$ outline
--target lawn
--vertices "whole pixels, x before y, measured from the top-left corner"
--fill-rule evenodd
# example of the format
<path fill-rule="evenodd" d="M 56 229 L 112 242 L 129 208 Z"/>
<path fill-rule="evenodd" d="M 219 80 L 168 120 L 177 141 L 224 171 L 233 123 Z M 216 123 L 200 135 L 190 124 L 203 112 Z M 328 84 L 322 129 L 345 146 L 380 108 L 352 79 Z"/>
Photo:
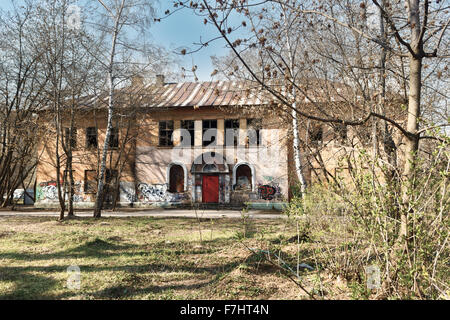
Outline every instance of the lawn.
<path fill-rule="evenodd" d="M 105 218 L 97 220 L 90 218 L 77 218 L 59 222 L 49 217 L 11 217 L 0 217 L 0 299 L 309 299 L 308 295 L 287 276 L 289 268 L 296 269 L 297 256 L 296 229 L 287 219 L 267 220 L 257 220 L 244 224 L 243 219 L 224 219 L 202 220 L 183 218 L 151 218 L 147 217 Z M 345 288 L 341 290 L 334 280 L 313 270 L 301 269 L 302 286 L 308 291 L 313 293 L 320 289 L 325 298 L 345 298 Z M 70 287 L 67 281 L 70 274 L 66 269 L 70 266 L 79 266 L 81 273 L 80 289 Z M 314 265 L 309 247 L 315 244 L 302 244 L 300 261 Z M 286 262 L 283 269 L 276 266 L 281 262 L 272 256 L 271 263 L 260 249 L 276 253 Z M 334 296 L 325 296 L 332 291 Z"/>

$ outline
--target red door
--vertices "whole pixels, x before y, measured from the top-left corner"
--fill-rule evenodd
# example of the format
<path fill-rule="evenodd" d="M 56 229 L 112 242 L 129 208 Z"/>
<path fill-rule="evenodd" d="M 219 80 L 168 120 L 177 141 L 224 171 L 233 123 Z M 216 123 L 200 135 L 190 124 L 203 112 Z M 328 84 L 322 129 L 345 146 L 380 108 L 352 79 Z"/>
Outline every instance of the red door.
<path fill-rule="evenodd" d="M 205 175 L 203 176 L 202 193 L 202 197 L 203 203 L 218 203 L 219 201 L 219 176 L 212 176 Z"/>

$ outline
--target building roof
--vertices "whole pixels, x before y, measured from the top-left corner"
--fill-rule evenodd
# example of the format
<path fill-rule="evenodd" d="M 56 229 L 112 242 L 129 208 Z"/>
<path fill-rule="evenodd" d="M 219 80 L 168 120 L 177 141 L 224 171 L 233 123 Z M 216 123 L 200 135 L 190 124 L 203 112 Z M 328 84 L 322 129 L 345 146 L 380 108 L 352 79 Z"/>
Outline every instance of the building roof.
<path fill-rule="evenodd" d="M 260 105 L 265 103 L 261 99 L 261 91 L 254 85 L 252 88 L 251 84 L 241 81 L 216 81 L 212 82 L 196 82 L 172 83 L 161 85 L 147 85 L 141 93 L 151 99 L 144 99 L 143 107 L 176 107 L 228 106 L 251 105 Z"/>

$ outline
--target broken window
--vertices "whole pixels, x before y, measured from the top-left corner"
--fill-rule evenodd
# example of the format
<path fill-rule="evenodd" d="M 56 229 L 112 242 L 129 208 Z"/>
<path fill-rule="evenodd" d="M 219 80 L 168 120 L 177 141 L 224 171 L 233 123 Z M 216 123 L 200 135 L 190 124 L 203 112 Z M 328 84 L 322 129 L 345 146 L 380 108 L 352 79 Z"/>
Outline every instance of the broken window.
<path fill-rule="evenodd" d="M 109 146 L 111 149 L 118 148 L 119 144 L 119 131 L 117 127 L 112 127 L 111 130 L 109 144 Z"/>
<path fill-rule="evenodd" d="M 173 142 L 172 139 L 174 124 L 172 120 L 168 121 L 160 121 L 159 124 L 159 146 L 173 146 Z"/>
<path fill-rule="evenodd" d="M 236 171 L 236 182 L 235 189 L 238 190 L 251 190 L 252 188 L 252 176 L 251 169 L 248 165 L 242 164 L 241 166 L 240 164 Z"/>
<path fill-rule="evenodd" d="M 86 130 L 86 148 L 97 148 L 98 144 L 97 133 L 97 128 L 95 127 L 87 127 Z"/>
<path fill-rule="evenodd" d="M 97 171 L 95 170 L 85 170 L 84 185 L 84 192 L 87 193 L 96 193 L 97 191 Z"/>
<path fill-rule="evenodd" d="M 347 142 L 347 126 L 343 124 L 337 124 L 334 129 L 335 129 L 335 138 L 340 144 L 345 145 Z"/>
<path fill-rule="evenodd" d="M 216 141 L 217 133 L 217 120 L 203 120 L 202 122 L 203 126 L 202 128 L 203 146 L 216 146 L 217 144 L 217 139 Z"/>
<path fill-rule="evenodd" d="M 184 191 L 184 171 L 181 165 L 172 165 L 170 169 L 169 176 L 169 192 L 176 193 L 180 193 Z"/>
<path fill-rule="evenodd" d="M 310 140 L 312 145 L 319 145 L 322 143 L 323 139 L 323 130 L 322 126 L 318 125 L 311 125 L 309 132 L 309 134 Z"/>
<path fill-rule="evenodd" d="M 194 146 L 195 138 L 194 140 L 195 135 L 194 124 L 194 120 L 182 120 L 181 122 L 182 136 L 181 146 Z M 187 141 L 184 140 L 187 139 Z"/>
<path fill-rule="evenodd" d="M 75 149 L 77 145 L 77 129 L 73 127 L 71 131 L 70 128 L 65 128 L 65 144 L 67 148 L 70 145 L 72 149 Z"/>
<path fill-rule="evenodd" d="M 260 136 L 260 132 L 262 125 L 262 120 L 260 119 L 247 119 L 247 127 L 248 143 L 246 143 L 246 146 L 257 146 L 261 145 Z"/>
<path fill-rule="evenodd" d="M 239 143 L 239 119 L 226 119 L 225 122 L 225 139 L 226 146 L 237 146 Z"/>

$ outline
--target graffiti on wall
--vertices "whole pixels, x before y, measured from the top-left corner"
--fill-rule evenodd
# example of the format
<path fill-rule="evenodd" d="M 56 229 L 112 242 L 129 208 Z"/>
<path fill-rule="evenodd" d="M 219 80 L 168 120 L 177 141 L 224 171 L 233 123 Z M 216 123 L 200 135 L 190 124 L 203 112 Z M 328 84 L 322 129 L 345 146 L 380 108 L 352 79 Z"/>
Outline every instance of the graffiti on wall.
<path fill-rule="evenodd" d="M 178 201 L 187 200 L 187 195 L 184 193 L 171 193 L 167 191 L 167 184 L 155 184 L 139 183 L 137 187 L 138 191 L 138 200 L 142 202 L 174 202 Z"/>
<path fill-rule="evenodd" d="M 263 184 L 259 184 L 257 189 L 259 198 L 265 200 L 273 200 L 281 197 L 281 189 L 279 186 L 279 182 L 278 184 L 277 179 L 271 176 L 263 176 L 264 180 L 265 180 Z"/>
<path fill-rule="evenodd" d="M 37 192 L 36 196 L 37 200 L 46 200 L 51 201 L 56 200 L 58 196 L 57 194 L 56 181 L 50 181 L 46 182 L 41 182 L 37 187 Z"/>
<path fill-rule="evenodd" d="M 130 182 L 120 182 L 120 202 L 125 202 L 132 203 L 136 201 L 136 196 L 135 192 L 134 183 Z"/>
<path fill-rule="evenodd" d="M 38 184 L 36 191 L 36 200 L 39 201 L 50 202 L 57 201 L 58 199 L 57 185 L 56 181 L 48 181 L 46 182 L 42 182 Z M 87 201 L 86 196 L 83 192 L 82 187 L 82 182 L 76 181 L 74 184 L 74 189 L 73 202 L 83 202 Z M 67 202 L 68 198 L 68 194 L 66 194 L 65 199 Z"/>
<path fill-rule="evenodd" d="M 268 185 L 262 185 L 258 187 L 258 193 L 260 198 L 266 200 L 273 200 L 275 196 L 276 192 L 276 191 L 275 187 Z"/>

